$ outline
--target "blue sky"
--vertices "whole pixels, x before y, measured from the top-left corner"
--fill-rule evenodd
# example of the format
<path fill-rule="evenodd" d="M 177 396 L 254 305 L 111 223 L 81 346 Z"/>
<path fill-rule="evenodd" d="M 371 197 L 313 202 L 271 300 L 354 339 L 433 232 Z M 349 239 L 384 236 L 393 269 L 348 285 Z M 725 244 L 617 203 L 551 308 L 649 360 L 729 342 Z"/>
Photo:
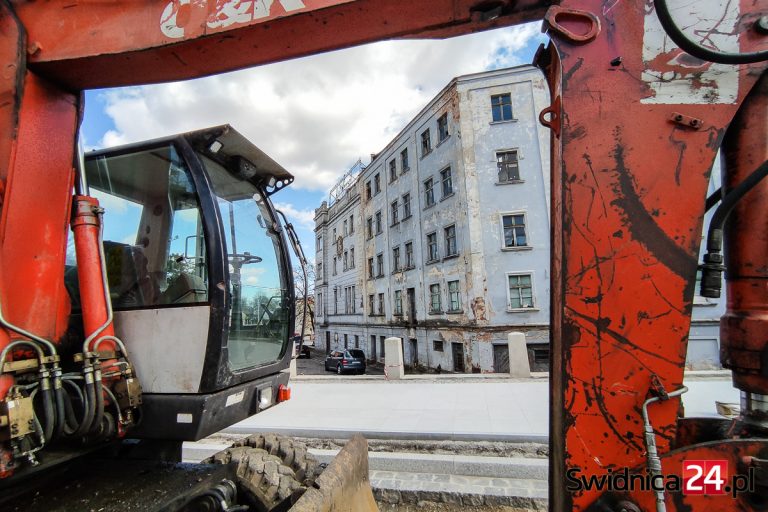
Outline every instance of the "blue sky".
<path fill-rule="evenodd" d="M 87 91 L 85 114 L 81 134 L 87 150 L 134 142 L 225 123 L 229 123 L 297 177 L 294 184 L 272 198 L 294 224 L 308 257 L 314 260 L 313 212 L 327 196 L 332 185 L 359 157 L 367 164 L 370 154 L 380 151 L 454 76 L 480 71 L 530 63 L 539 44 L 546 41 L 536 23 L 441 41 L 389 41 L 197 80 L 140 87 Z"/>

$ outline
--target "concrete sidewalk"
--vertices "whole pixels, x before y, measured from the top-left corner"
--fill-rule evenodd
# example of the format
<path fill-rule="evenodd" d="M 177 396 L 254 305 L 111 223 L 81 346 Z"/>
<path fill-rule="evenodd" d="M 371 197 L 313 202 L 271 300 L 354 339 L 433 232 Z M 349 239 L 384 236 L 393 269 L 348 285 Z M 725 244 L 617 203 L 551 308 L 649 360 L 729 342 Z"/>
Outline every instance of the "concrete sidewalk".
<path fill-rule="evenodd" d="M 358 431 L 371 439 L 478 440 L 524 442 L 548 442 L 548 380 L 544 378 L 518 379 L 466 378 L 431 376 L 399 381 L 388 381 L 381 379 L 361 379 L 293 380 L 291 400 L 234 425 L 225 431 L 229 433 L 274 432 L 300 437 L 345 438 Z M 715 401 L 739 403 L 739 393 L 731 387 L 730 377 L 722 372 L 704 376 L 687 376 L 685 382 L 690 391 L 682 397 L 687 416 L 716 416 Z"/>

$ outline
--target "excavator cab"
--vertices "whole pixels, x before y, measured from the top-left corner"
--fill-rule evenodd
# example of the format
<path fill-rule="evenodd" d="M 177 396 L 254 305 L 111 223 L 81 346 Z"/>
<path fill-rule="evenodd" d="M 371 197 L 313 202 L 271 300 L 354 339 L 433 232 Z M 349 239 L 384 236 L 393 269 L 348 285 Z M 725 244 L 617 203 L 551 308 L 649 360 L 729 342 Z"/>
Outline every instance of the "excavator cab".
<path fill-rule="evenodd" d="M 283 371 L 291 360 L 289 334 L 293 332 L 294 317 L 292 272 L 285 235 L 269 196 L 292 182 L 294 177 L 230 126 L 223 126 L 86 154 L 84 172 L 90 194 L 103 206 L 103 246 L 116 335 L 126 344 L 143 390 L 142 418 L 131 432 L 130 437 L 176 440 L 195 440 L 226 427 L 278 402 L 280 386 L 287 386 L 288 374 Z M 75 273 L 70 269 L 67 281 L 75 312 L 78 306 Z"/>

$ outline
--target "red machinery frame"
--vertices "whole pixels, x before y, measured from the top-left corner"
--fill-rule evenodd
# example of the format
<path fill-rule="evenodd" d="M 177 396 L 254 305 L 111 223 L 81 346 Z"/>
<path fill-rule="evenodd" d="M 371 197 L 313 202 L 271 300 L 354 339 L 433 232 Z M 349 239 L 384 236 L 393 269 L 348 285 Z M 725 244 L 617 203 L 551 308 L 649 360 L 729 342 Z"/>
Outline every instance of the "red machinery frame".
<path fill-rule="evenodd" d="M 552 103 L 541 119 L 552 128 L 553 228 L 552 248 L 551 485 L 551 510 L 584 510 L 599 497 L 597 492 L 568 493 L 564 485 L 569 468 L 598 476 L 618 467 L 643 468 L 647 457 L 641 406 L 650 397 L 682 386 L 709 170 L 729 125 L 766 67 L 765 62 L 726 67 L 689 59 L 667 39 L 659 49 L 653 7 L 649 2 L 566 0 L 555 6 L 546 1 L 468 0 L 274 0 L 271 9 L 257 11 L 256 2 L 171 0 L 134 2 L 16 1 L 0 3 L 0 52 L 5 71 L 0 77 L 0 182 L 4 187 L 0 226 L 0 297 L 5 318 L 43 337 L 58 340 L 66 327 L 68 300 L 62 280 L 82 90 L 197 77 L 393 37 L 445 37 L 543 18 L 553 43 L 538 59 L 550 78 Z M 648 407 L 661 457 L 669 461 L 678 429 L 679 400 L 673 398 Z M 741 0 L 732 33 L 741 52 L 766 50 L 768 38 L 753 27 L 763 13 L 758 3 Z M 666 499 L 670 509 L 733 509 L 734 502 L 675 497 Z M 752 109 L 749 114 L 758 121 L 741 131 L 753 134 L 747 144 L 766 139 L 765 109 Z M 743 442 L 728 446 L 734 463 L 765 449 L 765 442 Z M 643 493 L 628 497 L 644 510 L 654 509 L 654 494 Z M 751 377 L 736 380 L 749 381 L 755 393 L 768 393 L 765 378 Z M 9 377 L 0 377 L 0 398 L 6 393 Z M 765 293 L 759 291 L 752 302 L 766 305 Z M 9 342 L 10 331 L 0 335 L 0 349 Z M 746 167 L 766 158 L 764 148 Z M 756 256 L 765 264 L 764 245 Z M 707 8 L 720 3 L 701 2 Z"/>

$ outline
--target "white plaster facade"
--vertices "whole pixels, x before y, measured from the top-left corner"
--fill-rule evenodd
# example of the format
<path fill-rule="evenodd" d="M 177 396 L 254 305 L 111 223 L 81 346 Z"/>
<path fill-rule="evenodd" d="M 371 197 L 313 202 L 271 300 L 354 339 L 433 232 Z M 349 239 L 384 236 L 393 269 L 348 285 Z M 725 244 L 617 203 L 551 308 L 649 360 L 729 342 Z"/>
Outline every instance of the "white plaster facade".
<path fill-rule="evenodd" d="M 469 372 L 506 372 L 507 334 L 511 331 L 524 332 L 532 370 L 547 369 L 549 333 L 550 213 L 550 172 L 549 131 L 538 123 L 538 113 L 550 104 L 547 83 L 539 70 L 528 65 L 462 76 L 451 81 L 371 162 L 333 205 L 324 204 L 316 210 L 317 263 L 316 281 L 317 344 L 330 350 L 346 347 L 363 348 L 369 359 L 382 360 L 386 337 L 402 338 L 405 364 Z M 691 368 L 711 358 L 713 334 L 717 345 L 717 324 L 722 304 L 696 306 L 689 350 Z M 517 168 L 498 161 L 515 154 Z M 429 150 L 423 147 L 428 136 Z"/>

